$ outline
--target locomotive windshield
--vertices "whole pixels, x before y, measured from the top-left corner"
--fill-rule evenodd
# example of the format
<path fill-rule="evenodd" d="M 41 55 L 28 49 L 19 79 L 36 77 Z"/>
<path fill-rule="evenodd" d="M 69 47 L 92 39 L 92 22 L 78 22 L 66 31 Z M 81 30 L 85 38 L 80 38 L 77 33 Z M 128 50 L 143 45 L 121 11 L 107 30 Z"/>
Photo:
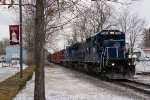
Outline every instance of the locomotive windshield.
<path fill-rule="evenodd" d="M 109 34 L 105 36 L 105 40 L 107 40 L 111 39 L 116 40 L 125 39 L 125 35 L 124 34 L 118 35 L 114 34 L 114 35 Z"/>

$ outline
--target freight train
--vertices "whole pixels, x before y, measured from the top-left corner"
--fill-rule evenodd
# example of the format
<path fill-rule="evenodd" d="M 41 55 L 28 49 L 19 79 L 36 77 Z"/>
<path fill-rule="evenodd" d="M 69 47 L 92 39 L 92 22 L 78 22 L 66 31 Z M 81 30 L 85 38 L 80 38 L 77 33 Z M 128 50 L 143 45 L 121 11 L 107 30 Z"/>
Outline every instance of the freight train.
<path fill-rule="evenodd" d="M 102 31 L 88 38 L 87 38 L 85 42 L 74 43 L 62 50 L 48 55 L 48 61 L 49 61 L 60 64 L 67 67 L 71 67 L 77 69 L 102 76 L 111 79 L 127 79 L 132 78 L 135 73 L 135 68 L 133 55 L 128 51 L 130 51 L 129 48 L 126 48 L 125 35 L 125 33 L 118 30 L 102 30 Z"/>

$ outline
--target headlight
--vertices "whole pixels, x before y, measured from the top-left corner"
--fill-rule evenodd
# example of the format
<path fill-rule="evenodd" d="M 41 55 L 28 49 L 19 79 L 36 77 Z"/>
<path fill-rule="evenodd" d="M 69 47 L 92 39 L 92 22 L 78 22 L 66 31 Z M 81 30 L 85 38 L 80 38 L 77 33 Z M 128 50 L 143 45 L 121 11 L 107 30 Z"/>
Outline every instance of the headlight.
<path fill-rule="evenodd" d="M 116 63 L 112 63 L 112 66 L 116 65 L 114 64 Z"/>
<path fill-rule="evenodd" d="M 132 58 L 131 55 L 128 55 L 128 58 Z"/>
<path fill-rule="evenodd" d="M 132 58 L 137 58 L 137 56 L 136 55 L 132 55 Z"/>

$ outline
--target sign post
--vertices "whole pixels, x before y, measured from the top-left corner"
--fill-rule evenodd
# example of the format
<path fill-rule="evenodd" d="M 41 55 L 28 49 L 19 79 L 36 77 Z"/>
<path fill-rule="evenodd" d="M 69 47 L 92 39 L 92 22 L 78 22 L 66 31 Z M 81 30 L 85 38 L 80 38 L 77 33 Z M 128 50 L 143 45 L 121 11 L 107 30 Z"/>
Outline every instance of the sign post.
<path fill-rule="evenodd" d="M 22 61 L 22 0 L 19 0 L 19 5 L 20 19 L 20 78 L 23 78 L 23 74 Z"/>
<path fill-rule="evenodd" d="M 20 78 L 24 77 L 23 76 L 23 75 L 22 71 L 23 73 L 22 65 L 22 26 L 21 28 L 22 24 L 21 25 L 22 21 L 21 20 L 20 24 L 20 28 L 19 25 L 9 25 L 10 37 L 10 45 L 19 45 L 20 43 L 20 58 L 19 56 L 20 60 Z M 20 35 L 20 40 L 19 42 L 19 37 Z M 22 19 L 22 18 L 21 17 L 21 19 Z M 20 33 L 21 34 L 19 34 L 19 33 Z"/>

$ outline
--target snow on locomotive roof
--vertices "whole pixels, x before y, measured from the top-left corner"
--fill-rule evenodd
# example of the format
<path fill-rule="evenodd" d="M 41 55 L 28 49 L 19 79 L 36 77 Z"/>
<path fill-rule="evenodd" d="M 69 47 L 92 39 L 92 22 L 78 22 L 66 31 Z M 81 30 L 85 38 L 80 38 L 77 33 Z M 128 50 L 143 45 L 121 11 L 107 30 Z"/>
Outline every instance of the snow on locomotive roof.
<path fill-rule="evenodd" d="M 108 35 L 106 34 L 114 35 L 112 34 L 119 35 L 123 34 L 125 33 L 118 31 L 120 30 L 103 30 L 100 32 L 98 33 L 101 34 Z"/>
<path fill-rule="evenodd" d="M 92 37 L 98 34 L 107 35 L 108 34 L 112 34 L 119 35 L 124 34 L 124 33 L 118 30 L 103 30 L 95 34 L 89 35 L 91 36 L 87 38 L 87 39 Z"/>

